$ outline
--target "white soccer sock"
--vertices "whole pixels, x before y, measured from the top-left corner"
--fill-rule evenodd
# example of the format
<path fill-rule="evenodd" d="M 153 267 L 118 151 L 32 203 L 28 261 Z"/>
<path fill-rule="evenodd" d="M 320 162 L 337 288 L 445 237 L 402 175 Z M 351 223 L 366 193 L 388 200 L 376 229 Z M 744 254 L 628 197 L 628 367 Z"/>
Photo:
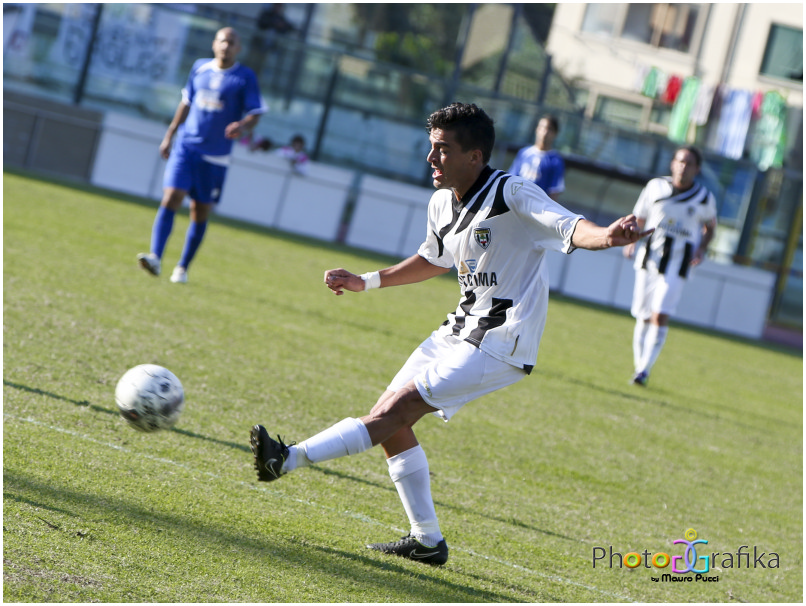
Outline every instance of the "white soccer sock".
<path fill-rule="evenodd" d="M 633 341 L 634 367 L 637 373 L 643 358 L 644 343 L 649 323 L 642 319 L 637 319 L 634 330 Z"/>
<path fill-rule="evenodd" d="M 421 446 L 417 446 L 387 459 L 390 476 L 396 487 L 411 525 L 411 535 L 427 547 L 435 547 L 443 538 L 437 519 L 434 504 L 431 496 L 429 467 L 425 453 Z"/>
<path fill-rule="evenodd" d="M 659 326 L 655 324 L 651 324 L 648 328 L 644 345 L 644 353 L 639 370 L 641 372 L 645 372 L 648 376 L 664 345 L 668 331 L 668 326 Z"/>
<path fill-rule="evenodd" d="M 365 425 L 360 419 L 352 418 L 347 418 L 295 446 L 289 447 L 289 455 L 283 466 L 283 471 L 287 472 L 296 468 L 341 457 L 360 453 L 372 447 L 371 439 Z"/>

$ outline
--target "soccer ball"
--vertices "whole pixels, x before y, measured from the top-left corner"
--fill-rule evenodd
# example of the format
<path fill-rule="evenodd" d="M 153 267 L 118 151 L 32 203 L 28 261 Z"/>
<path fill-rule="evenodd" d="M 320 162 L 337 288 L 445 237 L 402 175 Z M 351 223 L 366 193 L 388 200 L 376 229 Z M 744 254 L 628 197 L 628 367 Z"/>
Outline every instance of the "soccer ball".
<path fill-rule="evenodd" d="M 131 426 L 140 431 L 149 432 L 170 428 L 175 424 L 184 408 L 184 393 L 182 385 L 178 378 L 169 370 L 160 366 L 151 364 L 143 364 L 130 369 L 118 381 L 115 391 L 116 404 L 121 415 Z"/>

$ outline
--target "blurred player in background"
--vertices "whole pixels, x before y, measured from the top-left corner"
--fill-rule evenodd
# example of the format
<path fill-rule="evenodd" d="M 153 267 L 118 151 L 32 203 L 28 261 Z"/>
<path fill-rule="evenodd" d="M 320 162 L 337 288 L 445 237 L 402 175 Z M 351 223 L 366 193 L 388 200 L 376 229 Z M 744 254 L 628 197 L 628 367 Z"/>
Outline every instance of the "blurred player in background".
<path fill-rule="evenodd" d="M 535 141 L 534 145 L 521 148 L 508 172 L 512 174 L 534 182 L 546 192 L 555 201 L 565 189 L 564 177 L 565 173 L 565 166 L 563 158 L 552 146 L 559 131 L 559 124 L 557 118 L 552 115 L 543 115 L 539 121 L 535 133 Z"/>
<path fill-rule="evenodd" d="M 429 412 L 447 421 L 469 401 L 522 380 L 532 371 L 546 319 L 549 287 L 545 254 L 548 249 L 568 253 L 577 248 L 596 250 L 633 243 L 642 237 L 634 217 L 624 217 L 603 228 L 565 209 L 529 180 L 490 168 L 488 164 L 495 140 L 493 121 L 478 106 L 458 103 L 433 113 L 427 121 L 431 146 L 427 159 L 433 170 L 433 185 L 437 189 L 428 206 L 428 235 L 416 254 L 392 267 L 359 275 L 340 269 L 325 271 L 325 284 L 337 295 L 424 281 L 457 268 L 462 298 L 454 313 L 416 349 L 366 416 L 346 419 L 295 446 L 272 439 L 262 425 L 252 427 L 250 439 L 259 481 L 271 481 L 297 468 L 362 452 L 380 443 L 386 455 L 389 472 L 410 521 L 411 533 L 398 542 L 369 544 L 371 549 L 436 565 L 447 562 L 448 548 L 439 526 L 431 493 L 428 460 L 413 431 L 413 425 Z M 479 457 L 491 456 L 488 448 L 480 447 Z"/>
<path fill-rule="evenodd" d="M 190 223 L 181 257 L 170 278 L 173 283 L 187 283 L 187 271 L 204 237 L 212 205 L 218 203 L 224 183 L 233 142 L 252 130 L 266 109 L 261 97 L 256 77 L 252 69 L 235 62 L 241 47 L 240 38 L 234 29 L 228 27 L 217 31 L 212 45 L 214 59 L 198 59 L 193 66 L 174 117 L 160 146 L 161 157 L 168 159 L 163 184 L 163 197 L 153 225 L 150 252 L 138 254 L 138 263 L 143 269 L 156 276 L 160 275 L 162 256 L 173 227 L 175 214 L 186 196 L 190 196 Z M 172 149 L 174 134 L 177 139 Z"/>
<path fill-rule="evenodd" d="M 634 214 L 641 229 L 654 228 L 654 233 L 639 247 L 635 256 L 635 283 L 631 313 L 636 319 L 633 341 L 634 364 L 635 368 L 632 383 L 644 386 L 666 340 L 669 318 L 676 310 L 690 268 L 699 265 L 705 257 L 708 246 L 715 232 L 717 212 L 714 196 L 702 185 L 694 182 L 700 171 L 702 159 L 699 149 L 689 146 L 677 148 L 671 162 L 671 175 L 650 180 L 641 193 L 634 209 Z M 624 249 L 625 256 L 632 257 L 637 249 L 633 243 Z"/>

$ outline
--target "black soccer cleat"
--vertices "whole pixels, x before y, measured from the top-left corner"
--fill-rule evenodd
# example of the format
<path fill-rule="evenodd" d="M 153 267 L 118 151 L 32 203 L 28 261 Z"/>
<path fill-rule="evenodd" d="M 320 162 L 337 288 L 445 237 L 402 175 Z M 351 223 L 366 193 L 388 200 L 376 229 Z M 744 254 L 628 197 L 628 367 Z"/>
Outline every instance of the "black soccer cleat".
<path fill-rule="evenodd" d="M 258 424 L 251 429 L 250 436 L 250 445 L 254 458 L 254 466 L 258 473 L 258 480 L 267 482 L 275 480 L 284 474 L 281 470 L 289 452 L 288 446 L 284 444 L 279 435 L 277 440 L 272 439 L 264 427 Z"/>
<path fill-rule="evenodd" d="M 368 548 L 380 551 L 384 553 L 395 555 L 436 566 L 443 565 L 447 562 L 449 553 L 448 547 L 444 538 L 434 547 L 426 547 L 409 534 L 397 542 L 383 543 L 376 543 L 367 545 Z"/>
<path fill-rule="evenodd" d="M 641 386 L 646 387 L 648 379 L 648 376 L 646 372 L 640 372 L 635 374 L 631 381 L 632 384 Z"/>

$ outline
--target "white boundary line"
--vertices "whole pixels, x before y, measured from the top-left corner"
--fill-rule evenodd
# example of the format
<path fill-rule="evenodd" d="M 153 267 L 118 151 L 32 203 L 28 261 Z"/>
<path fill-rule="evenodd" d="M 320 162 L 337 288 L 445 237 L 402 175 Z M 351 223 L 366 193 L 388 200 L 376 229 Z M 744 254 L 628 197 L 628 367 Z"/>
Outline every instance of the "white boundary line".
<path fill-rule="evenodd" d="M 54 431 L 72 436 L 92 443 L 146 459 L 180 468 L 198 474 L 202 474 L 217 480 L 226 480 L 222 476 L 206 471 L 201 471 L 170 459 L 163 458 L 132 450 L 125 447 L 98 440 L 92 437 L 64 428 L 47 424 L 30 417 L 20 417 L 10 414 L 4 413 L 2 418 L 28 423 Z M 544 573 L 491 556 L 484 555 L 477 552 L 452 545 L 451 549 L 463 552 L 470 555 L 483 558 L 488 561 L 552 581 L 573 586 L 623 601 L 636 602 L 632 598 L 600 589 L 596 587 L 551 574 Z M 286 497 L 298 503 L 347 516 L 353 519 L 377 526 L 388 528 L 396 532 L 405 533 L 403 529 L 388 526 L 363 514 L 345 510 L 340 510 L 311 501 L 297 498 Z M 236 482 L 236 484 L 258 491 L 279 494 L 283 493 L 279 490 L 243 482 Z"/>

